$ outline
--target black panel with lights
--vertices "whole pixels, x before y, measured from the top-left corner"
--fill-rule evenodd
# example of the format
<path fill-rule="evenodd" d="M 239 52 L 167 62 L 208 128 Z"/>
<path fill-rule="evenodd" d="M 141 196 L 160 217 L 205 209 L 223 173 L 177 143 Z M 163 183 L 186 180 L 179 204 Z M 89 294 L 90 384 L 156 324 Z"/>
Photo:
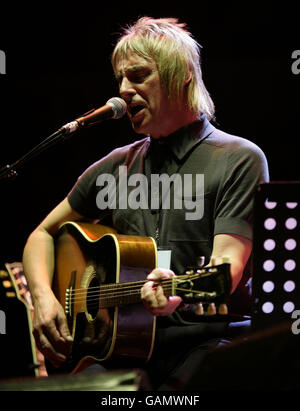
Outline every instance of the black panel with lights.
<path fill-rule="evenodd" d="M 296 310 L 300 310 L 300 182 L 272 182 L 271 184 L 261 184 L 256 195 L 254 206 L 253 247 L 253 278 L 252 283 L 253 301 L 252 326 L 254 330 L 259 330 L 289 321 L 293 321 L 292 317 Z"/>

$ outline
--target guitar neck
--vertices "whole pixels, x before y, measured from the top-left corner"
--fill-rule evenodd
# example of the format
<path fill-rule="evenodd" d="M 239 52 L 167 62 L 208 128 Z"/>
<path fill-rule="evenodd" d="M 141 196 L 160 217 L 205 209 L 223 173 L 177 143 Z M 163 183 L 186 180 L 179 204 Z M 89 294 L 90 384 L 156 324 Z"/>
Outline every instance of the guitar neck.
<path fill-rule="evenodd" d="M 191 303 L 199 301 L 204 303 L 209 302 L 223 301 L 229 293 L 231 288 L 230 273 L 230 268 L 228 264 L 223 264 L 222 270 L 216 268 L 202 269 L 190 274 L 179 275 L 174 277 L 161 279 L 156 285 L 162 287 L 166 297 L 180 295 L 184 302 Z M 130 304 L 141 303 L 141 287 L 149 280 L 145 279 L 140 281 L 117 283 L 101 284 L 100 286 L 90 287 L 87 289 L 68 289 L 67 298 L 68 302 L 65 306 L 69 307 L 78 301 L 85 299 L 89 307 L 97 307 L 101 309 L 111 308 Z"/>
<path fill-rule="evenodd" d="M 99 308 L 107 308 L 122 305 L 132 304 L 141 302 L 141 287 L 149 280 L 143 280 L 141 281 L 120 283 L 104 284 L 101 286 L 99 299 Z M 163 288 L 165 296 L 168 297 L 175 294 L 175 290 L 174 283 L 173 279 L 164 279 L 159 283 Z"/>
<path fill-rule="evenodd" d="M 180 295 L 185 302 L 193 302 L 197 301 L 208 302 L 213 302 L 219 299 L 224 299 L 224 296 L 229 295 L 231 286 L 230 277 L 230 266 L 227 264 L 223 264 L 224 273 L 220 275 L 219 269 L 213 268 L 199 270 L 190 274 L 179 275 L 171 278 L 164 278 L 157 284 L 163 288 L 164 293 L 167 298 L 171 296 Z M 145 280 L 140 281 L 108 284 L 103 284 L 100 289 L 99 308 L 107 308 L 141 302 L 141 287 L 149 280 Z M 209 285 L 203 286 L 205 283 L 202 281 L 208 281 Z M 211 280 L 217 279 L 216 283 Z M 96 287 L 98 291 L 99 293 L 99 287 Z"/>

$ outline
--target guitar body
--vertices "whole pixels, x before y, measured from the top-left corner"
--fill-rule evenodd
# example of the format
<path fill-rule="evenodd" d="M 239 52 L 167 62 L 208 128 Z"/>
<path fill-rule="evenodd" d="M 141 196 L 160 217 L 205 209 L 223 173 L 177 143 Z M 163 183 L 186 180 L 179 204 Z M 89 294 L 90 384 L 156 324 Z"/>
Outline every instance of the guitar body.
<path fill-rule="evenodd" d="M 68 222 L 60 228 L 56 241 L 56 264 L 52 287 L 56 297 L 64 308 L 73 340 L 72 352 L 68 360 L 60 370 L 74 373 L 97 361 L 113 361 L 116 365 L 130 359 L 146 362 L 150 357 L 153 349 L 155 330 L 155 318 L 144 307 L 139 296 L 140 285 L 135 300 L 128 302 L 122 300 L 117 287 L 123 283 L 145 280 L 147 276 L 157 265 L 157 252 L 154 240 L 149 237 L 119 235 L 111 228 L 93 224 Z"/>

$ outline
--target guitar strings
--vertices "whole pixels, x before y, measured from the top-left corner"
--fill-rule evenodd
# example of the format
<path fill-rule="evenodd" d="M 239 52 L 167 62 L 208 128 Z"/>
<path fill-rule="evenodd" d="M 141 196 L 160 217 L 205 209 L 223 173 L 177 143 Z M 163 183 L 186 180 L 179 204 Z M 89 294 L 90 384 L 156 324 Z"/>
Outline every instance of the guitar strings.
<path fill-rule="evenodd" d="M 102 284 L 98 286 L 82 288 L 72 289 L 71 288 L 70 293 L 76 294 L 81 292 L 85 294 L 86 290 L 93 290 L 97 291 L 101 288 L 102 292 L 109 291 L 118 288 L 126 288 L 126 287 L 130 288 L 135 286 L 139 286 L 145 283 L 150 280 L 145 279 L 137 281 L 133 282 L 115 283 L 106 284 Z M 183 282 L 212 275 L 214 273 L 210 272 L 211 273 L 198 273 L 187 275 L 183 275 L 170 278 L 163 278 L 161 282 L 166 283 L 175 281 L 176 282 Z"/>
<path fill-rule="evenodd" d="M 135 282 L 110 284 L 82 289 L 75 289 L 70 292 L 69 297 L 73 303 L 86 301 L 89 303 L 93 301 L 99 302 L 100 298 L 105 301 L 121 297 L 125 298 L 131 296 L 138 296 L 140 292 L 141 285 L 149 280 L 142 280 Z M 165 291 L 171 290 L 173 286 L 173 282 L 178 283 L 183 282 L 197 278 L 199 278 L 199 274 L 193 274 L 195 275 L 190 275 L 188 280 L 185 275 L 171 278 L 162 280 L 162 285 L 165 289 Z M 189 290 L 189 292 L 196 293 L 200 291 L 194 290 Z M 91 292 L 90 289 L 94 289 Z M 179 289 L 185 291 L 185 289 Z"/>
<path fill-rule="evenodd" d="M 112 299 L 123 297 L 124 298 L 131 296 L 136 296 L 140 295 L 141 285 L 136 285 L 133 287 L 128 286 L 123 288 L 119 288 L 108 290 L 104 290 L 89 292 L 89 290 L 84 291 L 80 293 L 75 293 L 70 296 L 72 302 L 81 302 L 86 301 L 89 303 L 92 301 L 97 301 L 101 298 L 102 301 L 108 301 Z M 172 284 L 169 285 L 170 291 L 172 288 Z M 164 288 L 167 290 L 167 287 Z M 144 283 L 146 282 L 141 282 Z"/>
<path fill-rule="evenodd" d="M 127 302 L 125 297 L 139 296 L 141 294 L 138 292 L 130 294 L 119 293 L 119 294 L 115 293 L 113 296 L 102 298 L 100 302 L 98 297 L 92 298 L 88 300 L 88 309 L 97 308 L 105 308 L 114 307 L 120 305 L 122 305 Z M 117 305 L 114 299 L 122 297 L 123 297 L 123 300 L 118 303 Z M 195 294 L 199 293 L 199 291 L 197 290 L 190 290 L 188 291 Z M 82 300 L 76 300 L 73 302 L 83 302 L 87 301 L 84 299 L 80 299 Z M 183 288 L 179 288 L 180 291 L 185 291 L 187 290 Z M 141 300 L 135 301 L 135 300 L 131 302 L 133 303 L 138 302 Z M 112 302 L 114 302 L 113 306 L 108 304 Z"/>
<path fill-rule="evenodd" d="M 124 304 L 124 301 L 126 304 L 126 297 L 130 296 L 131 297 L 139 297 L 141 293 L 137 292 L 134 294 L 128 294 L 124 295 L 123 293 L 113 295 L 113 297 L 108 297 L 102 298 L 99 302 L 99 298 L 93 298 L 88 300 L 88 307 L 89 309 L 95 307 L 103 308 L 107 308 L 116 306 Z M 114 300 L 115 299 L 120 299 L 121 296 L 122 298 L 118 305 Z M 73 301 L 76 302 L 82 302 L 86 301 L 83 299 L 78 301 L 79 300 Z M 139 302 L 140 302 L 140 299 L 132 301 L 132 303 Z M 113 302 L 115 304 L 111 305 L 110 304 L 108 304 Z M 197 291 L 193 291 L 191 292 L 197 293 Z M 184 290 L 186 289 L 181 289 Z"/>
<path fill-rule="evenodd" d="M 86 295 L 87 291 L 90 294 L 97 293 L 100 289 L 102 295 L 106 293 L 117 290 L 122 289 L 122 290 L 139 288 L 149 280 L 139 280 L 141 281 L 120 283 L 104 284 L 97 286 L 84 288 L 70 289 L 70 296 L 76 295 L 76 296 L 81 294 Z M 162 285 L 166 285 L 169 283 L 178 282 L 183 282 L 194 279 L 199 277 L 199 274 L 189 275 L 188 279 L 186 276 L 181 276 L 173 277 L 169 279 L 162 279 Z"/>
<path fill-rule="evenodd" d="M 86 294 L 86 290 L 93 290 L 96 292 L 101 289 L 101 292 L 105 292 L 116 289 L 121 288 L 125 289 L 128 288 L 133 288 L 136 286 L 140 287 L 142 285 L 151 280 L 144 279 L 142 280 L 131 282 L 118 283 L 102 284 L 98 286 L 89 287 L 83 288 L 85 287 L 74 289 L 70 288 L 70 294 L 79 294 L 81 293 Z M 214 273 L 210 272 L 208 273 L 197 273 L 189 275 L 182 275 L 170 278 L 163 278 L 161 282 L 164 284 L 175 281 L 176 282 L 183 282 L 194 279 L 202 277 L 210 276 Z"/>

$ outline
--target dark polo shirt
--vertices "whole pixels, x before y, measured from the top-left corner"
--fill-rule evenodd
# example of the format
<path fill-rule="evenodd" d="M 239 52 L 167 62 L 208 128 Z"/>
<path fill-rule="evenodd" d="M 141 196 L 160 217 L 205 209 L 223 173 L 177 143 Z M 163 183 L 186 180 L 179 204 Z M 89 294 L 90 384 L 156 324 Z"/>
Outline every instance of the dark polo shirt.
<path fill-rule="evenodd" d="M 217 129 L 203 117 L 198 121 L 181 129 L 169 136 L 156 141 L 148 137 L 129 145 L 116 149 L 106 156 L 89 167 L 79 178 L 68 197 L 71 207 L 84 216 L 95 219 L 99 219 L 101 223 L 110 223 L 121 233 L 129 235 L 151 236 L 157 240 L 159 246 L 168 246 L 172 251 L 171 269 L 178 274 L 184 273 L 186 266 L 195 265 L 199 256 L 204 256 L 207 264 L 211 254 L 214 235 L 222 233 L 237 234 L 252 239 L 252 207 L 254 194 L 259 183 L 269 181 L 267 161 L 263 152 L 253 143 L 245 139 L 227 134 Z M 146 176 L 148 184 L 141 184 L 139 178 L 136 186 L 127 187 L 128 204 L 130 194 L 138 187 L 148 191 L 148 203 L 141 208 L 133 209 L 128 205 L 122 209 L 118 208 L 120 181 L 120 165 L 129 177 L 135 174 Z M 170 188 L 170 206 L 164 202 L 162 209 L 150 209 L 152 197 L 160 195 L 152 189 L 150 178 L 153 173 L 158 174 L 178 175 L 183 185 L 182 193 L 174 188 L 174 183 Z M 104 173 L 114 177 L 116 197 L 116 208 L 100 210 L 96 201 L 97 195 L 104 186 L 97 186 L 97 178 Z M 198 219 L 187 219 L 187 214 L 196 202 L 203 207 L 203 215 Z M 184 175 L 191 175 L 192 183 L 186 195 L 184 191 Z M 174 209 L 174 197 L 182 195 L 182 207 Z M 196 186 L 196 174 L 201 175 L 200 184 L 205 183 L 203 187 Z"/>

